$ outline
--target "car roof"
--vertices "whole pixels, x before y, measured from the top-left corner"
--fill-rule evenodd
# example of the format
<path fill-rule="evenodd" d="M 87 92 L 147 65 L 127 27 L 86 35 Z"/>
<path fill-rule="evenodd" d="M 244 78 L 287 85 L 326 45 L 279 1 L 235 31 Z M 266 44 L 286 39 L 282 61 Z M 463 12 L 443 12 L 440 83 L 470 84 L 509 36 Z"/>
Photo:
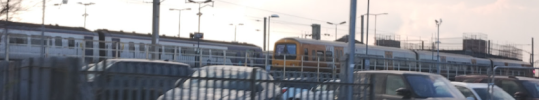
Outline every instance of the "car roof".
<path fill-rule="evenodd" d="M 256 69 L 261 70 L 261 68 L 255 67 L 239 66 L 227 65 L 208 65 L 210 66 L 206 66 L 199 68 L 200 70 L 215 69 L 220 70 L 224 69 L 236 71 L 253 71 L 251 70 Z"/>
<path fill-rule="evenodd" d="M 451 84 L 459 86 L 462 86 L 470 88 L 486 88 L 488 87 L 488 83 L 472 83 L 458 82 L 451 82 Z"/>
<path fill-rule="evenodd" d="M 107 61 L 116 62 L 137 62 L 152 63 L 162 63 L 169 64 L 182 65 L 191 67 L 190 66 L 190 65 L 183 63 L 171 61 L 156 60 L 140 59 L 127 59 L 121 58 L 123 59 L 107 59 Z"/>
<path fill-rule="evenodd" d="M 440 76 L 437 74 L 435 74 L 423 72 L 408 71 L 404 71 L 388 70 L 385 70 L 381 71 L 356 71 L 353 73 L 370 73 L 385 74 L 412 74 L 423 75 L 427 75 L 432 76 L 430 75 L 436 76 Z"/>
<path fill-rule="evenodd" d="M 494 76 L 495 78 L 500 79 L 512 79 L 523 80 L 538 81 L 539 81 L 539 79 L 526 77 L 518 76 L 513 77 L 515 78 L 511 78 L 512 76 L 501 75 L 498 75 Z M 488 78 L 488 76 L 486 75 L 460 75 L 456 76 L 456 78 Z"/>
<path fill-rule="evenodd" d="M 316 80 L 316 77 L 294 77 L 292 78 L 286 78 L 283 80 L 294 81 L 309 81 Z"/>

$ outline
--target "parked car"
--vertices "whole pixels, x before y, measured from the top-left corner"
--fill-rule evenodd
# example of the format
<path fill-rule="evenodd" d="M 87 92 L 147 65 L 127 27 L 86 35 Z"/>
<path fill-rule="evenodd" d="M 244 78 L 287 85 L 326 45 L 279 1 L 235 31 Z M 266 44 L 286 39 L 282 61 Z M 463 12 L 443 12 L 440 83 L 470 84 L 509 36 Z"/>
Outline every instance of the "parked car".
<path fill-rule="evenodd" d="M 338 93 L 337 95 L 340 86 L 344 86 L 343 85 L 333 84 L 327 84 L 330 83 L 338 83 L 341 81 L 337 79 L 333 80 L 328 80 L 323 82 L 323 84 L 320 84 L 313 88 L 307 91 L 301 91 L 301 93 L 300 95 L 296 95 L 292 98 L 285 99 L 288 100 L 331 100 L 338 99 Z"/>
<path fill-rule="evenodd" d="M 354 83 L 359 84 L 363 83 L 364 81 L 369 80 L 373 78 L 375 86 L 374 88 L 375 94 L 374 92 L 375 100 L 406 100 L 410 99 L 419 100 L 465 100 L 465 98 L 458 89 L 451 85 L 450 81 L 441 75 L 421 72 L 403 71 L 396 71 L 385 70 L 381 71 L 355 71 L 354 73 L 357 81 L 354 81 Z M 362 97 L 359 92 L 357 93 L 353 93 L 354 97 Z M 353 90 L 362 90 L 362 87 L 358 86 L 353 88 Z"/>
<path fill-rule="evenodd" d="M 157 97 L 165 91 L 156 88 L 171 88 L 174 86 L 174 82 L 182 77 L 186 77 L 191 75 L 193 71 L 189 65 L 184 63 L 164 61 L 160 60 L 132 59 L 108 59 L 95 64 L 91 64 L 83 70 L 88 73 L 86 75 L 87 87 L 82 87 L 84 91 L 92 95 L 91 98 L 97 98 L 92 100 L 110 99 L 111 98 L 117 100 L 130 100 L 137 98 L 157 99 Z"/>
<path fill-rule="evenodd" d="M 403 71 L 396 71 L 385 70 L 381 71 L 354 71 L 354 84 L 374 84 L 375 87 L 361 86 L 352 86 L 352 93 L 353 100 L 365 100 L 363 99 L 372 100 L 464 100 L 466 99 L 455 86 L 451 85 L 450 81 L 441 75 L 421 72 Z M 346 85 L 340 85 L 329 85 L 323 90 L 316 90 L 320 93 L 309 96 L 311 98 L 304 98 L 288 99 L 291 100 L 339 100 L 340 92 L 341 87 Z M 365 91 L 371 91 L 368 89 L 374 89 L 374 97 L 370 97 L 371 94 L 365 93 Z M 338 83 L 342 81 L 338 80 L 334 80 L 330 82 L 334 82 Z M 317 97 L 316 99 L 311 97 L 313 96 Z M 305 94 L 300 95 L 304 96 Z"/>
<path fill-rule="evenodd" d="M 287 78 L 283 80 L 287 82 L 282 82 L 280 85 L 281 88 L 282 86 L 282 91 L 284 91 L 282 98 L 282 100 L 287 100 L 288 98 L 292 98 L 298 94 L 300 94 L 305 91 L 312 91 L 310 90 L 317 86 L 316 85 L 314 82 L 317 82 L 317 78 L 315 77 L 298 77 L 294 78 Z"/>
<path fill-rule="evenodd" d="M 191 77 L 183 82 L 178 82 L 177 87 L 173 88 L 169 90 L 164 94 L 160 96 L 157 100 L 281 100 L 282 96 L 282 91 L 278 84 L 276 84 L 272 76 L 268 74 L 265 70 L 258 67 L 233 66 L 229 65 L 211 65 L 209 66 L 201 67 L 193 73 Z M 255 97 L 251 99 L 251 96 Z"/>
<path fill-rule="evenodd" d="M 494 84 L 501 88 L 505 91 L 510 94 L 517 100 L 539 100 L 539 79 L 533 78 L 524 77 L 506 76 L 494 76 L 495 80 Z M 489 77 L 486 75 L 459 75 L 461 76 L 457 76 L 455 81 L 459 82 L 474 83 L 489 83 Z"/>
<path fill-rule="evenodd" d="M 467 96 L 467 100 L 515 100 L 513 97 L 502 89 L 496 86 L 491 90 L 493 94 L 492 97 L 494 99 L 489 99 L 490 97 L 489 91 L 488 93 L 488 84 L 486 83 L 473 83 L 455 82 L 451 82 L 466 98 Z"/>

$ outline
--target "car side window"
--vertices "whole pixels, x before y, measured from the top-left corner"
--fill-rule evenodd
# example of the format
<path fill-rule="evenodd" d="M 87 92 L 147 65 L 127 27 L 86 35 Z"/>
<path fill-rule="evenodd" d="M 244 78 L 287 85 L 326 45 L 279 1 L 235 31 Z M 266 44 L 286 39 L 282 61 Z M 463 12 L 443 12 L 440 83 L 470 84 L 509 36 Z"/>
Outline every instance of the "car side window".
<path fill-rule="evenodd" d="M 385 88 L 385 94 L 392 95 L 397 95 L 396 91 L 397 89 L 406 87 L 404 83 L 404 81 L 402 77 L 401 76 L 393 75 L 388 75 L 386 79 L 385 86 L 386 90 Z"/>
<path fill-rule="evenodd" d="M 498 87 L 500 87 L 508 93 L 512 95 L 522 90 L 516 82 L 512 80 L 502 80 L 501 83 L 502 84 Z"/>
<path fill-rule="evenodd" d="M 465 87 L 459 86 L 454 86 L 466 97 L 472 97 L 476 100 L 477 100 L 477 96 L 476 98 L 475 96 L 471 90 Z"/>

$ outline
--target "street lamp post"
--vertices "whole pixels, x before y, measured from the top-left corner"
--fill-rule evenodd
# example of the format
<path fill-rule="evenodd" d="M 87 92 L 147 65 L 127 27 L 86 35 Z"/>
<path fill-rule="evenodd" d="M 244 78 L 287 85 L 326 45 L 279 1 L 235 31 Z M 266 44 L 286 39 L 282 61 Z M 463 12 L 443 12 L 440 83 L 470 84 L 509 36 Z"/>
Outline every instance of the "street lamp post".
<path fill-rule="evenodd" d="M 178 37 L 180 37 L 181 32 L 180 27 L 181 29 L 181 11 L 186 10 L 191 10 L 191 8 L 178 9 L 170 8 L 170 11 L 178 11 L 179 13 L 179 21 L 177 22 L 179 22 L 178 26 L 179 24 L 178 29 Z"/>
<path fill-rule="evenodd" d="M 269 49 L 270 45 L 269 47 L 270 36 L 269 38 L 270 34 L 270 19 L 273 18 L 279 18 L 279 15 L 275 14 L 273 14 L 267 17 L 268 21 L 267 30 L 267 44 L 266 41 L 266 27 L 264 24 L 264 48 L 266 48 L 266 43 L 267 45 L 267 49 L 264 50 L 269 51 Z M 270 66 L 268 66 L 268 57 L 270 53 L 268 51 L 265 57 L 265 65 L 267 68 L 265 69 L 269 69 Z M 266 19 L 266 18 L 265 16 L 264 19 L 264 23 Z"/>
<path fill-rule="evenodd" d="M 346 23 L 346 21 L 343 21 L 343 22 L 336 24 L 338 23 L 333 24 L 335 23 L 327 22 L 327 23 L 331 25 L 335 25 L 335 40 L 337 40 L 337 27 L 338 25 L 342 25 Z"/>
<path fill-rule="evenodd" d="M 436 40 L 437 46 L 437 70 L 438 68 L 437 73 L 440 74 L 441 72 L 440 60 L 439 51 L 439 43 L 440 45 L 439 37 L 439 26 L 441 25 L 442 21 L 442 19 L 438 19 L 440 20 L 435 20 L 437 27 L 437 42 Z"/>
<path fill-rule="evenodd" d="M 237 41 L 236 38 L 237 27 L 238 25 L 241 26 L 244 24 L 242 23 L 238 23 L 240 24 L 229 24 L 235 27 L 234 36 L 234 41 Z"/>
<path fill-rule="evenodd" d="M 88 16 L 87 11 L 87 6 L 95 4 L 95 3 L 92 2 L 86 3 L 79 2 L 77 3 L 85 6 L 85 11 L 83 15 L 84 17 L 84 28 L 86 25 L 86 17 Z"/>
<path fill-rule="evenodd" d="M 369 15 L 374 15 L 375 21 L 374 32 L 374 36 L 376 36 L 377 32 L 376 33 L 377 29 L 376 31 L 377 23 L 377 16 L 380 15 L 386 15 L 389 13 L 381 13 L 379 14 L 371 14 Z"/>

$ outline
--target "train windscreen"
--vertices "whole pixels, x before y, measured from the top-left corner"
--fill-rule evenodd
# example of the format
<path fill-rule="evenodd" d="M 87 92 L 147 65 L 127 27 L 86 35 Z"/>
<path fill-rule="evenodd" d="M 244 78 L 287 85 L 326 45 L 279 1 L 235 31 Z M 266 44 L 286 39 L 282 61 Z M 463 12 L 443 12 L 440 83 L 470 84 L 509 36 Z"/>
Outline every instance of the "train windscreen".
<path fill-rule="evenodd" d="M 296 59 L 296 53 L 297 55 L 296 50 L 296 44 L 277 44 L 275 50 L 275 59 L 284 59 L 286 54 L 286 59 Z"/>

